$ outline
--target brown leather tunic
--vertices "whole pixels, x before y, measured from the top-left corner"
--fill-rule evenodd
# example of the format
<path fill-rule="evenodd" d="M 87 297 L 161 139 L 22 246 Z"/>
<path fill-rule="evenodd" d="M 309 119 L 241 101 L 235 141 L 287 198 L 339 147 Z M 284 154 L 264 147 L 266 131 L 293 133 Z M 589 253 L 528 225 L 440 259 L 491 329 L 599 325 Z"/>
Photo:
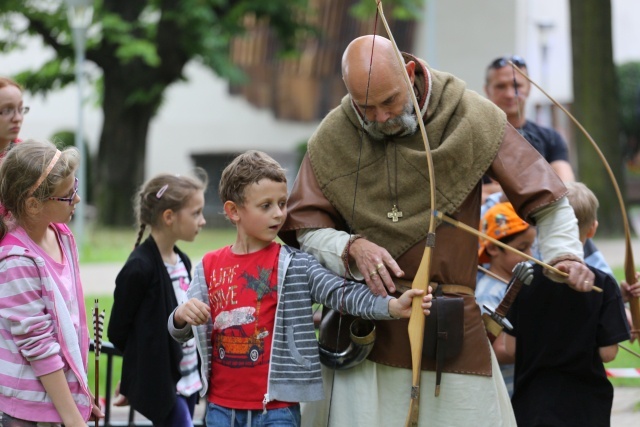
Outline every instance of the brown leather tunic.
<path fill-rule="evenodd" d="M 567 190 L 544 158 L 523 139 L 514 128 L 507 124 L 501 146 L 487 173 L 498 181 L 521 217 L 532 223 L 531 213 L 563 197 Z M 333 228 L 345 230 L 345 222 L 324 195 L 314 175 L 309 159 L 305 157 L 289 199 L 288 218 L 280 236 L 286 243 L 296 246 L 295 230 L 314 228 Z M 443 284 L 456 284 L 475 289 L 478 260 L 477 256 L 478 240 L 476 236 L 446 224 L 440 224 L 436 229 L 436 241 L 432 257 L 432 281 Z M 465 314 L 464 341 L 460 355 L 446 362 L 444 372 L 491 376 L 490 346 L 481 318 L 481 314 L 473 296 L 465 295 Z M 410 345 L 407 331 L 409 320 L 376 321 L 377 338 L 369 359 L 377 363 L 411 369 Z M 455 213 L 447 213 L 463 223 L 477 229 L 479 224 L 481 196 L 480 181 Z M 415 277 L 424 249 L 424 240 L 412 247 L 398 257 L 397 262 L 405 272 L 404 285 Z M 434 370 L 434 363 L 423 358 L 422 369 Z M 376 237 L 370 236 L 374 242 Z M 358 232 L 357 227 L 352 232 Z"/>

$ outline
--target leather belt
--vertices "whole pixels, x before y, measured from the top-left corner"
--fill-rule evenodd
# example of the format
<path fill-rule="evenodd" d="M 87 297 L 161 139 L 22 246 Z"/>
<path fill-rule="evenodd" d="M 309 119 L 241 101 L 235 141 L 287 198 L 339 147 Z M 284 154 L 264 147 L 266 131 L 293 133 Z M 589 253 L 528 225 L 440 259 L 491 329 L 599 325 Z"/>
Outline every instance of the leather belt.
<path fill-rule="evenodd" d="M 475 291 L 471 288 L 466 286 L 454 284 L 439 284 L 435 282 L 431 282 L 430 285 L 434 293 L 438 287 L 442 287 L 442 292 L 446 294 L 455 294 L 468 295 L 473 296 Z M 398 292 L 403 293 L 411 288 L 411 284 L 408 280 L 396 279 L 394 281 Z"/>

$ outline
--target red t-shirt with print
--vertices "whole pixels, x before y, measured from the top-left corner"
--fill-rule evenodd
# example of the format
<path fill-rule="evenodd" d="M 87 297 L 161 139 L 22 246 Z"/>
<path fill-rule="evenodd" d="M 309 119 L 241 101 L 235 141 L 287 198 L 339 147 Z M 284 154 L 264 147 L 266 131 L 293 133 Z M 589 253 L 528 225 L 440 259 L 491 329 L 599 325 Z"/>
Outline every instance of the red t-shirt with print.
<path fill-rule="evenodd" d="M 280 245 L 274 242 L 260 251 L 248 254 L 234 254 L 229 246 L 208 254 L 202 259 L 208 291 L 212 320 L 214 324 L 211 340 L 212 344 L 212 365 L 208 401 L 217 405 L 233 409 L 252 410 L 262 409 L 267 388 L 270 356 L 277 302 L 277 270 Z M 287 402 L 272 401 L 267 404 L 267 409 L 280 408 L 292 405 Z"/>

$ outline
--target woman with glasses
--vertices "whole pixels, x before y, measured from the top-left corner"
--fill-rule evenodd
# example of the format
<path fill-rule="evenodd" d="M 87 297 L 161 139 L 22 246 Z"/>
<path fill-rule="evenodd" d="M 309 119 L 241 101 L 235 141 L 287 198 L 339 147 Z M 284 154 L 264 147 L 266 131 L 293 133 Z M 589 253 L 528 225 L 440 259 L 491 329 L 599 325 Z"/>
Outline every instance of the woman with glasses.
<path fill-rule="evenodd" d="M 30 108 L 23 105 L 23 91 L 21 87 L 17 82 L 5 77 L 0 77 L 0 158 L 3 158 L 8 148 L 18 141 L 18 135 L 21 129 L 23 118 L 28 112 Z"/>

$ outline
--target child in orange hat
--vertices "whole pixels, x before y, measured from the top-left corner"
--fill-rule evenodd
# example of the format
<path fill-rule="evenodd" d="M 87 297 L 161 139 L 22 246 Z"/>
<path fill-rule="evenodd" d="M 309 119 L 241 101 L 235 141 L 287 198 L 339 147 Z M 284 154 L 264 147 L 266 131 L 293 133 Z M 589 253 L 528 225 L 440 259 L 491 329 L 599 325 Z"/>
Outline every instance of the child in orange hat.
<path fill-rule="evenodd" d="M 480 229 L 483 233 L 519 250 L 528 255 L 532 255 L 532 249 L 536 236 L 536 229 L 519 217 L 510 202 L 503 202 L 492 206 L 482 217 Z M 521 256 L 498 246 L 486 239 L 480 238 L 479 263 L 489 265 L 488 270 L 497 276 L 507 280 L 511 278 L 512 271 L 516 264 L 527 259 Z M 482 274 L 479 279 L 476 286 L 475 296 L 480 309 L 484 312 L 483 304 L 495 309 L 498 306 L 506 292 L 507 286 L 504 282 L 487 274 Z M 497 354 L 502 374 L 510 396 L 513 392 L 514 358 L 501 356 Z"/>

